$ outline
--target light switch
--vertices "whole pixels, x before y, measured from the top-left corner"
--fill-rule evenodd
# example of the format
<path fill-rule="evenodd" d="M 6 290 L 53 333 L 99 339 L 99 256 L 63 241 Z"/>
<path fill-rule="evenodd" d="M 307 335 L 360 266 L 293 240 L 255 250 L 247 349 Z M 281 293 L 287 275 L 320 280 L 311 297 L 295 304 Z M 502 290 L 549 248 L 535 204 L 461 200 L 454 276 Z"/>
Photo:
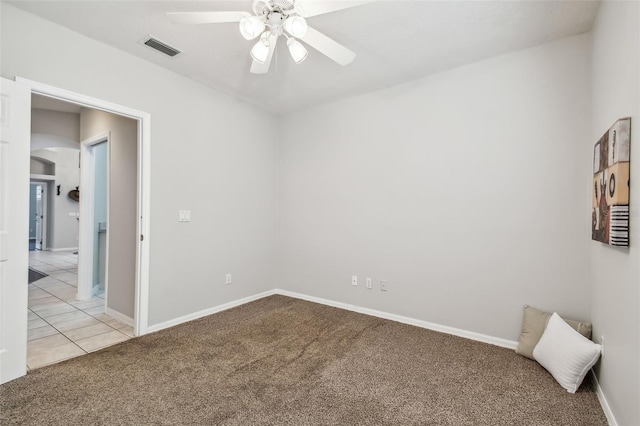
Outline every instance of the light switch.
<path fill-rule="evenodd" d="M 190 222 L 191 220 L 191 214 L 190 210 L 179 210 L 179 222 Z"/>

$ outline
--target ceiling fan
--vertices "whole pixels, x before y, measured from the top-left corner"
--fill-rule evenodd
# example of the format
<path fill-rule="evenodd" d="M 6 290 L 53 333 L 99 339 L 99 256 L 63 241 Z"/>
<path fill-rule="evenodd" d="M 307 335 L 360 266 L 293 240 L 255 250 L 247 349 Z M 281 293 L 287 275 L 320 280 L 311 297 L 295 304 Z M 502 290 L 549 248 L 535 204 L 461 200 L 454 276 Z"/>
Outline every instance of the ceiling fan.
<path fill-rule="evenodd" d="M 373 0 L 350 1 L 346 0 L 337 1 L 299 0 L 253 0 L 253 15 L 244 11 L 177 12 L 167 13 L 168 19 L 174 23 L 185 24 L 201 24 L 238 22 L 241 35 L 248 40 L 259 39 L 250 51 L 253 60 L 250 72 L 257 74 L 263 74 L 268 72 L 278 39 L 282 36 L 286 38 L 289 51 L 295 63 L 302 63 L 309 53 L 300 40 L 322 53 L 337 63 L 344 66 L 352 62 L 357 54 L 327 36 L 307 25 L 306 18 L 315 16 L 364 4 Z"/>

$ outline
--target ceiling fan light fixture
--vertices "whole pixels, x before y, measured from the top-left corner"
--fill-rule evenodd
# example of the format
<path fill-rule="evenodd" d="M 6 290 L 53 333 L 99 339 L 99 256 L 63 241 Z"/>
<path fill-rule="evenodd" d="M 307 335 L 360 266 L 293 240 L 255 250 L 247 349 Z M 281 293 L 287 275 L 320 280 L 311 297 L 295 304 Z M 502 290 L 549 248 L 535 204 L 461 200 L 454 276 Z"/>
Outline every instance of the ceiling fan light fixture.
<path fill-rule="evenodd" d="M 269 51 L 269 44 L 268 42 L 265 44 L 261 36 L 261 38 L 254 46 L 251 51 L 251 55 L 254 60 L 260 63 L 264 63 L 266 61 Z M 269 39 L 264 39 L 267 40 Z"/>
<path fill-rule="evenodd" d="M 287 41 L 287 45 L 290 53 L 295 63 L 298 64 L 305 60 L 308 55 L 308 52 L 304 46 L 300 42 L 293 38 L 289 38 Z"/>
<path fill-rule="evenodd" d="M 259 18 L 255 16 L 251 16 L 247 17 L 243 17 L 239 22 L 239 27 L 241 35 L 247 40 L 252 40 L 259 36 L 265 29 L 265 23 Z"/>
<path fill-rule="evenodd" d="M 302 38 L 306 35 L 308 27 L 305 18 L 298 16 L 291 16 L 286 19 L 284 26 L 285 30 L 294 37 L 298 38 Z"/>

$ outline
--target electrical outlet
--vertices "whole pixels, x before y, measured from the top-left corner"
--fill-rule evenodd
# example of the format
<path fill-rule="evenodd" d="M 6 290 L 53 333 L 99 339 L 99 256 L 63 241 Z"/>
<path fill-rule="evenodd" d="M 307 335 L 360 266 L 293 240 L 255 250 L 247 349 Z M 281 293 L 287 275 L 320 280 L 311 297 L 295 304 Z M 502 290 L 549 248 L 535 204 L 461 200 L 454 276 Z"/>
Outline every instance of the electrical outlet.
<path fill-rule="evenodd" d="M 353 286 L 357 286 L 358 284 L 357 280 L 358 282 L 357 276 L 352 276 L 352 284 Z"/>
<path fill-rule="evenodd" d="M 601 352 L 601 356 L 604 356 L 605 346 L 605 338 L 602 334 L 600 337 Z"/>
<path fill-rule="evenodd" d="M 227 285 L 231 284 L 232 282 L 232 276 L 229 272 L 229 274 L 226 274 L 226 281 L 225 281 Z"/>
<path fill-rule="evenodd" d="M 387 291 L 388 284 L 386 280 L 380 280 L 380 291 Z"/>
<path fill-rule="evenodd" d="M 366 278 L 366 288 L 368 289 L 372 289 L 372 279 L 370 278 Z"/>

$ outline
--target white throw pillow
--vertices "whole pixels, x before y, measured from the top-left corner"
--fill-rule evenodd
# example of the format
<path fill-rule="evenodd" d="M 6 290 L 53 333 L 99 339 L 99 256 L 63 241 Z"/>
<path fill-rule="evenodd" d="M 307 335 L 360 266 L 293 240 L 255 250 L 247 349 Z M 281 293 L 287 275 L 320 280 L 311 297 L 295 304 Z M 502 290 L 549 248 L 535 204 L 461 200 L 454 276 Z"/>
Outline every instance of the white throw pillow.
<path fill-rule="evenodd" d="M 583 336 L 562 320 L 560 316 L 554 312 L 550 317 L 544 332 L 538 343 L 533 350 L 533 356 L 545 369 L 549 371 L 561 386 L 571 393 L 575 393 L 579 387 L 587 373 L 598 360 L 601 350 L 601 345 L 596 344 Z"/>

